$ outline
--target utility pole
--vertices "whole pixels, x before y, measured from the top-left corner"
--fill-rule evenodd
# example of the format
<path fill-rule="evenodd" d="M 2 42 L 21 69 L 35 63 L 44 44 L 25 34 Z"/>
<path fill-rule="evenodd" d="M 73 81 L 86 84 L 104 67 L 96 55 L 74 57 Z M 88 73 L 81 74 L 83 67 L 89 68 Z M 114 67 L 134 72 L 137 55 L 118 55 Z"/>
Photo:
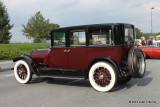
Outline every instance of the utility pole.
<path fill-rule="evenodd" d="M 153 6 L 151 9 L 151 36 L 153 32 L 152 25 L 152 11 L 154 8 Z"/>

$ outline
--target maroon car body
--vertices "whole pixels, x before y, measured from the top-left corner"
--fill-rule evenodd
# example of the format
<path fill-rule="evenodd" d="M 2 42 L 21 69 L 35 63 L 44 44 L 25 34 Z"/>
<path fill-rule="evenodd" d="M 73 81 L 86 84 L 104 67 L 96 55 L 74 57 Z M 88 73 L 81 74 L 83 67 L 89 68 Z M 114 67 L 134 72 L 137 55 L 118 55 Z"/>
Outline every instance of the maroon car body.
<path fill-rule="evenodd" d="M 89 64 L 95 59 L 103 56 L 107 56 L 111 58 L 118 64 L 121 65 L 123 60 L 124 60 L 123 58 L 128 55 L 129 48 L 123 47 L 93 47 L 95 48 L 91 47 L 85 48 L 81 47 L 81 49 L 77 48 L 73 48 L 67 47 L 69 48 L 51 48 L 47 49 L 37 50 L 32 51 L 31 55 L 30 56 L 34 61 L 34 62 L 37 66 L 42 63 L 46 63 L 48 68 L 56 68 L 73 69 L 87 69 Z M 69 52 L 65 53 L 64 54 L 64 50 L 69 50 Z"/>
<path fill-rule="evenodd" d="M 32 51 L 30 55 L 24 55 L 16 58 L 12 61 L 16 62 L 14 69 L 15 76 L 19 83 L 29 83 L 32 77 L 32 74 L 36 74 L 38 76 L 46 76 L 63 77 L 82 78 L 86 79 L 89 78 L 91 85 L 97 90 L 103 92 L 109 91 L 113 88 L 117 81 L 122 82 L 128 82 L 132 77 L 139 78 L 143 77 L 145 72 L 145 62 L 143 54 L 140 49 L 133 49 L 135 35 L 134 32 L 134 26 L 130 24 L 115 23 L 105 24 L 88 25 L 76 26 L 54 29 L 51 32 L 51 47 L 46 49 L 36 50 Z"/>

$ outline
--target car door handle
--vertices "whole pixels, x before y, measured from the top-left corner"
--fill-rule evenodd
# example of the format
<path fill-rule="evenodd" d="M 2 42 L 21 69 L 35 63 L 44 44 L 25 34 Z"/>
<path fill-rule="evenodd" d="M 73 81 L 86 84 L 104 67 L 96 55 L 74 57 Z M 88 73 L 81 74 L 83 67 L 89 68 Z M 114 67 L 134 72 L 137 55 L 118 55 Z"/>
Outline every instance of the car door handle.
<path fill-rule="evenodd" d="M 70 48 L 69 50 L 66 51 L 69 52 L 70 52 Z"/>
<path fill-rule="evenodd" d="M 65 48 L 64 52 L 67 53 L 67 50 Z"/>
<path fill-rule="evenodd" d="M 65 49 L 64 52 L 66 53 L 70 52 L 70 48 L 69 50 Z"/>

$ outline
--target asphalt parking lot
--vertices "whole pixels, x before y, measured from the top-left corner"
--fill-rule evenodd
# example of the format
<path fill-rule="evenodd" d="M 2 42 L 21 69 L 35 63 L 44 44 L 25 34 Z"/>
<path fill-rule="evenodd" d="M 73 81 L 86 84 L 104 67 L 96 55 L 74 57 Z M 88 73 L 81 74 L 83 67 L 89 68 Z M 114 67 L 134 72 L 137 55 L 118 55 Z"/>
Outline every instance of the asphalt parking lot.
<path fill-rule="evenodd" d="M 19 84 L 15 79 L 13 74 L 13 70 L 10 69 L 15 65 L 10 61 L 6 62 L 0 62 L 0 98 L 0 106 L 3 107 L 159 107 L 160 105 L 160 59 L 150 59 L 146 61 L 147 65 L 145 77 L 141 79 L 133 79 L 129 82 L 126 84 L 118 84 L 114 89 L 112 92 L 104 93 L 98 92 L 93 89 L 90 84 L 88 80 L 63 79 L 46 78 L 34 77 L 31 83 L 29 84 Z"/>

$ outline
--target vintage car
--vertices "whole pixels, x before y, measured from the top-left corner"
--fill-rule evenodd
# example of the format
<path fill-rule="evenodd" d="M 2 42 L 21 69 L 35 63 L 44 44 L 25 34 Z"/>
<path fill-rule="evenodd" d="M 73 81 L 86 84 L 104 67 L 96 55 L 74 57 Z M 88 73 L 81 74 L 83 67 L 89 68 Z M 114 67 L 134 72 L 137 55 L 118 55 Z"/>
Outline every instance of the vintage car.
<path fill-rule="evenodd" d="M 23 83 L 25 84 L 30 82 L 33 74 L 39 76 L 43 77 L 50 76 L 57 78 L 78 78 L 89 79 L 90 83 L 95 90 L 102 92 L 107 92 L 113 89 L 117 82 L 124 83 L 128 82 L 132 78 L 141 78 L 144 76 L 146 67 L 145 60 L 143 53 L 140 49 L 133 48 L 134 46 L 134 41 L 135 35 L 134 30 L 134 26 L 130 24 L 116 23 L 109 23 L 107 24 L 99 24 L 87 25 L 75 26 L 53 29 L 51 32 L 51 47 L 47 49 L 33 50 L 30 55 L 26 55 L 20 56 L 12 60 L 15 62 L 14 71 L 15 77 L 19 83 Z"/>
<path fill-rule="evenodd" d="M 150 46 L 142 46 L 136 47 L 134 48 L 139 48 L 143 51 L 144 55 L 147 59 L 152 58 L 160 58 L 160 41 L 158 40 L 159 41 L 155 41 L 155 44 Z"/>

